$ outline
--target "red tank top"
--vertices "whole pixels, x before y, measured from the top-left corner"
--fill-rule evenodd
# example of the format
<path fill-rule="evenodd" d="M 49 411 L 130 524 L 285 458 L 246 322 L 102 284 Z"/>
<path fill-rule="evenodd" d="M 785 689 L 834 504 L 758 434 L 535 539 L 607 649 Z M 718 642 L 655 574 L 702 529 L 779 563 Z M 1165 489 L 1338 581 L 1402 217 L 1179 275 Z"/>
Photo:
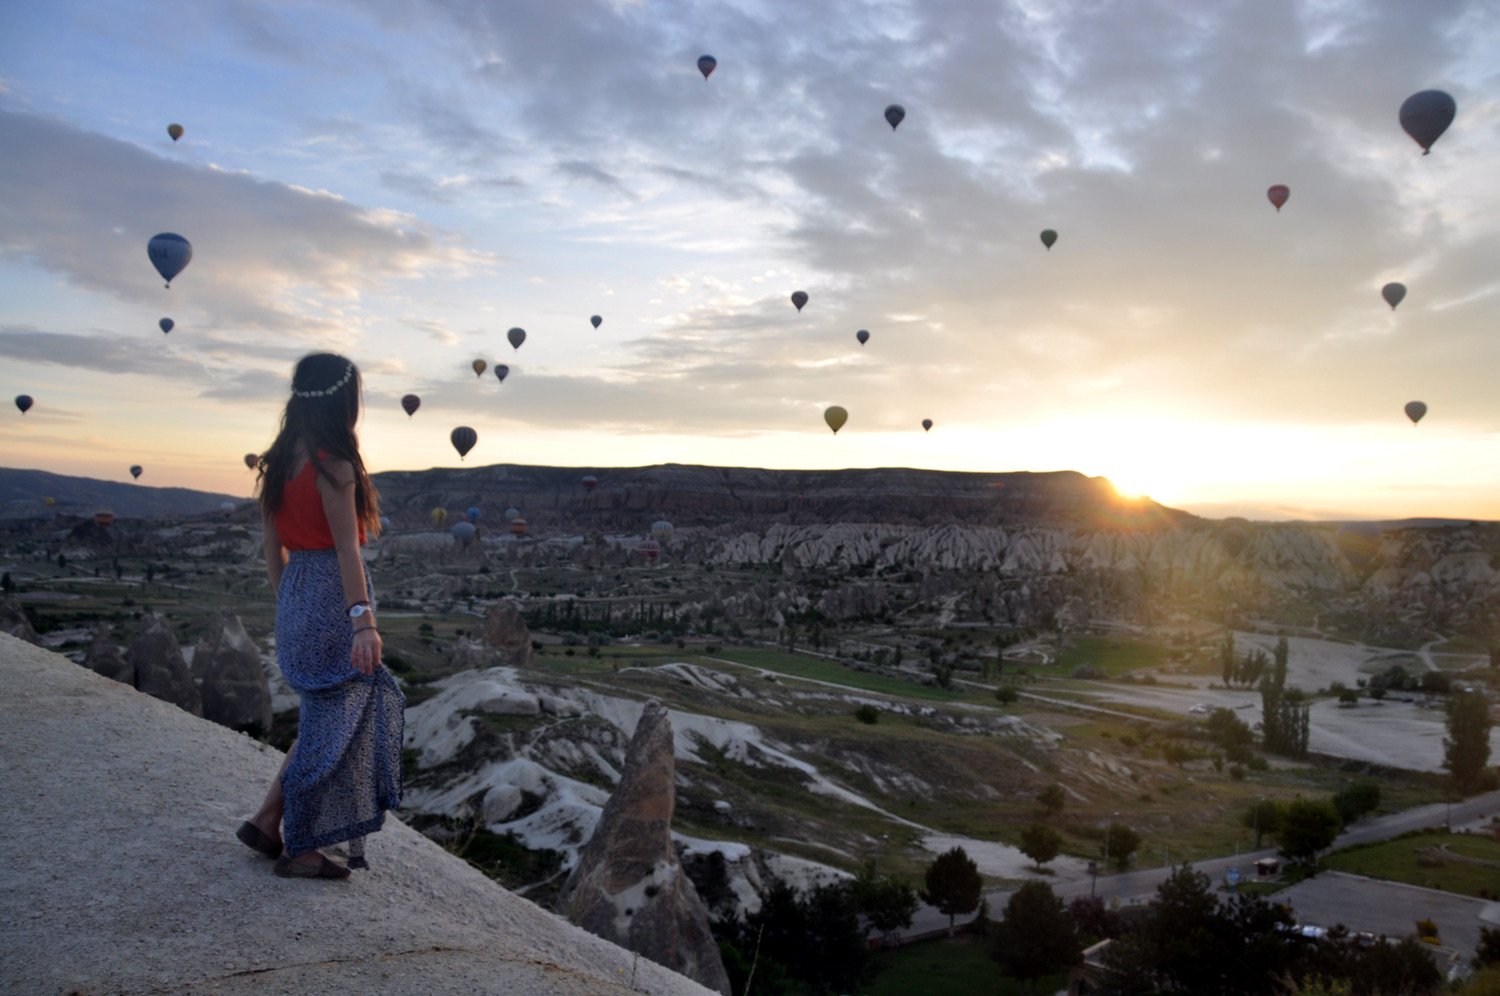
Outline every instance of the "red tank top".
<path fill-rule="evenodd" d="M 285 487 L 280 507 L 275 515 L 275 525 L 282 545 L 290 551 L 334 549 L 335 545 L 316 483 L 317 472 L 310 459 Z M 364 527 L 360 524 L 358 530 L 358 542 L 363 546 L 366 539 Z"/>

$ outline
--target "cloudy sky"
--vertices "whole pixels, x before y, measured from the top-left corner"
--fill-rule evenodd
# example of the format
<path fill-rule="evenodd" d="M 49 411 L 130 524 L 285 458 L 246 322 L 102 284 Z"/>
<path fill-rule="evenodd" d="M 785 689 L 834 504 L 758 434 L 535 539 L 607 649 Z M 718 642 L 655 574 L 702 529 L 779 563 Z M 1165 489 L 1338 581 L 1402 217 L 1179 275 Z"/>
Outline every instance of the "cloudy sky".
<path fill-rule="evenodd" d="M 373 470 L 459 465 L 447 434 L 464 423 L 480 436 L 467 462 L 613 466 L 668 462 L 815 468 L 898 466 L 987 471 L 1074 469 L 1195 512 L 1273 517 L 1500 516 L 1500 6 L 1490 2 L 1038 0 L 762 0 L 377 0 L 73 2 L 0 6 L 0 393 L 34 395 L 37 406 L 0 430 L 0 464 L 115 479 L 140 462 L 145 483 L 249 493 L 241 456 L 270 442 L 294 359 L 313 348 L 347 351 L 367 377 L 363 446 Z M 1399 128 L 1396 111 L 1408 94 L 1437 87 L 1456 97 L 1459 116 L 1428 157 Z M 164 230 L 192 240 L 194 261 L 168 290 L 146 261 L 146 240 Z M 470 371 L 474 358 L 511 366 L 505 383 Z M 1378 292 L 1390 280 L 1410 289 L 1394 313 Z M 851 413 L 837 437 L 821 421 L 833 403 Z M 1274 182 L 1292 189 L 1279 215 L 1265 197 Z M 1401 412 L 1415 398 L 1431 409 L 1416 427 Z M 908 113 L 894 132 L 881 114 L 893 102 Z M 408 391 L 423 399 L 409 420 L 397 402 Z M 706 52 L 719 60 L 707 81 L 694 64 Z M 529 334 L 518 352 L 504 340 L 513 325 Z M 1037 238 L 1044 227 L 1061 233 L 1050 253 Z M 788 298 L 800 288 L 812 299 L 799 315 Z"/>

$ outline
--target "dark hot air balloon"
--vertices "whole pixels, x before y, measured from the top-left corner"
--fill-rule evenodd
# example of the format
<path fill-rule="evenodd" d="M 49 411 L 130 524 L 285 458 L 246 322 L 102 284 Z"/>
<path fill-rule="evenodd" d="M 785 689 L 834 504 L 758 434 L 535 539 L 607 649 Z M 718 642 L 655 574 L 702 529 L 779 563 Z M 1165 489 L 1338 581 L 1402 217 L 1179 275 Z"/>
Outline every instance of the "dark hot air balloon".
<path fill-rule="evenodd" d="M 509 365 L 504 364 L 497 364 L 494 369 L 495 375 L 500 382 L 504 382 L 510 371 Z"/>
<path fill-rule="evenodd" d="M 522 329 L 518 327 L 510 329 L 507 333 L 507 339 L 514 349 L 518 350 L 526 338 L 526 332 Z"/>
<path fill-rule="evenodd" d="M 705 80 L 713 73 L 717 65 L 717 60 L 713 56 L 705 54 L 699 57 L 697 61 L 697 67 Z"/>
<path fill-rule="evenodd" d="M 472 361 L 471 366 L 477 378 L 482 377 L 488 366 L 487 362 L 482 359 L 476 359 Z"/>
<path fill-rule="evenodd" d="M 158 326 L 164 334 L 170 333 L 175 326 L 175 322 L 170 317 L 164 317 L 159 320 Z"/>
<path fill-rule="evenodd" d="M 155 235 L 148 242 L 148 256 L 152 264 L 170 287 L 170 281 L 183 271 L 192 259 L 192 248 L 188 240 L 177 234 L 168 232 Z"/>
<path fill-rule="evenodd" d="M 924 431 L 930 431 L 933 425 L 933 421 L 928 418 L 924 418 L 921 422 Z"/>
<path fill-rule="evenodd" d="M 247 469 L 253 470 L 257 469 L 259 462 L 259 455 L 253 452 L 244 454 L 243 461 Z"/>
<path fill-rule="evenodd" d="M 825 421 L 835 435 L 844 426 L 848 418 L 848 414 L 845 408 L 835 405 L 827 408 L 824 413 Z"/>
<path fill-rule="evenodd" d="M 116 516 L 111 510 L 102 508 L 94 513 L 93 520 L 96 525 L 106 528 L 114 523 Z"/>
<path fill-rule="evenodd" d="M 1424 155 L 1430 154 L 1430 148 L 1446 130 L 1454 119 L 1456 112 L 1456 103 L 1450 95 L 1442 91 L 1429 90 L 1417 93 L 1406 99 L 1400 107 L 1399 116 L 1401 127 L 1424 151 Z"/>
<path fill-rule="evenodd" d="M 525 535 L 528 529 L 528 522 L 523 518 L 517 517 L 509 522 L 509 529 L 512 534 L 518 538 Z"/>
<path fill-rule="evenodd" d="M 591 315 L 590 321 L 593 328 L 598 329 L 601 325 L 603 320 L 600 315 Z"/>
<path fill-rule="evenodd" d="M 861 345 L 863 345 L 870 339 L 870 333 L 866 330 L 860 329 L 856 334 L 856 338 Z"/>
<path fill-rule="evenodd" d="M 1392 282 L 1382 286 L 1381 296 L 1390 306 L 1393 311 L 1406 295 L 1405 285 L 1398 282 Z"/>
<path fill-rule="evenodd" d="M 884 112 L 884 117 L 890 125 L 893 130 L 903 121 L 906 113 L 903 107 L 898 104 L 892 104 L 887 107 Z"/>
<path fill-rule="evenodd" d="M 808 302 L 809 298 L 806 292 L 799 290 L 792 293 L 791 300 L 799 313 Z"/>
<path fill-rule="evenodd" d="M 22 394 L 16 396 L 14 400 L 15 405 L 23 415 L 34 405 L 34 399 L 28 395 Z"/>
<path fill-rule="evenodd" d="M 420 396 L 415 394 L 405 394 L 400 401 L 401 406 L 409 417 L 413 415 L 419 408 L 421 404 Z"/>
<path fill-rule="evenodd" d="M 1267 197 L 1276 209 L 1278 213 L 1282 207 L 1287 201 L 1290 195 L 1290 191 L 1289 187 L 1283 184 L 1276 184 L 1268 188 L 1267 193 Z"/>
<path fill-rule="evenodd" d="M 592 475 L 586 475 L 580 479 L 581 486 L 587 491 L 593 491 L 598 484 L 598 478 Z"/>
<path fill-rule="evenodd" d="M 167 132 L 174 142 L 178 141 L 184 133 L 184 127 L 177 123 L 172 123 L 167 126 Z"/>
<path fill-rule="evenodd" d="M 133 465 L 128 469 L 131 475 L 134 479 L 138 479 L 144 471 L 141 465 Z"/>
<path fill-rule="evenodd" d="M 1410 401 L 1404 407 L 1405 413 L 1413 424 L 1419 423 L 1427 412 L 1427 408 L 1426 404 L 1420 401 Z"/>
<path fill-rule="evenodd" d="M 450 441 L 462 460 L 477 442 L 477 434 L 475 430 L 466 426 L 461 426 L 452 430 L 450 434 Z"/>
<path fill-rule="evenodd" d="M 1052 229 L 1045 229 L 1040 234 L 1040 238 L 1044 245 L 1049 251 L 1056 242 L 1058 238 L 1058 233 Z"/>
<path fill-rule="evenodd" d="M 520 517 L 521 515 L 520 510 L 512 506 L 506 509 L 504 517 L 507 522 Z"/>

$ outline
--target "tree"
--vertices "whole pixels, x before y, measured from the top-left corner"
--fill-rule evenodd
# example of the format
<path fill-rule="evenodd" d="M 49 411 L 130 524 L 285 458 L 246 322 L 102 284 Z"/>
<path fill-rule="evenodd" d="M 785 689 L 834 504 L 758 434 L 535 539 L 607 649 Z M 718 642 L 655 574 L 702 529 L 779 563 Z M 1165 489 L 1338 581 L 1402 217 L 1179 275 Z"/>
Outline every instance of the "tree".
<path fill-rule="evenodd" d="M 1003 704 L 1013 704 L 1019 699 L 1019 693 L 1014 685 L 1006 684 L 1002 684 L 996 688 L 994 693 L 996 700 Z"/>
<path fill-rule="evenodd" d="M 1055 858 L 1060 852 L 1062 844 L 1062 837 L 1057 831 L 1043 824 L 1033 823 L 1022 832 L 1020 840 L 1020 850 L 1034 861 L 1038 869 Z"/>
<path fill-rule="evenodd" d="M 1070 968 L 1080 960 L 1081 945 L 1075 924 L 1061 901 L 1046 883 L 1026 882 L 1009 898 L 1001 920 L 995 927 L 989 954 L 1006 974 L 1026 983 L 1034 994 L 1038 978 Z"/>
<path fill-rule="evenodd" d="M 1337 837 L 1342 827 L 1338 812 L 1330 802 L 1308 800 L 1298 797 L 1286 806 L 1279 831 L 1280 853 L 1292 860 L 1307 862 L 1314 861 L 1319 853 L 1329 847 Z"/>
<path fill-rule="evenodd" d="M 1038 801 L 1048 815 L 1054 817 L 1061 813 L 1065 805 L 1066 799 L 1064 789 L 1060 784 L 1054 783 L 1041 791 L 1038 795 Z"/>
<path fill-rule="evenodd" d="M 1106 862 L 1113 863 L 1119 871 L 1123 871 L 1128 867 L 1132 855 L 1139 849 L 1141 842 L 1141 835 L 1125 824 L 1118 822 L 1111 822 L 1106 829 L 1103 846 L 1104 858 Z"/>
<path fill-rule="evenodd" d="M 982 889 L 982 881 L 976 865 L 961 847 L 955 847 L 937 857 L 925 871 L 925 888 L 921 894 L 921 899 L 949 917 L 949 937 L 953 936 L 955 915 L 971 913 L 978 907 Z"/>
<path fill-rule="evenodd" d="M 873 866 L 867 866 L 852 883 L 853 895 L 857 910 L 866 917 L 872 927 L 884 935 L 909 928 L 920 903 L 915 890 L 908 884 L 892 876 L 882 876 L 875 873 Z"/>
<path fill-rule="evenodd" d="M 1234 649 L 1233 631 L 1227 631 L 1219 648 L 1219 661 L 1224 684 L 1227 688 L 1233 684 L 1236 676 L 1236 663 Z"/>
<path fill-rule="evenodd" d="M 1457 789 L 1466 795 L 1476 791 L 1484 785 L 1489 757 L 1489 733 L 1492 725 L 1486 700 L 1478 693 L 1466 692 L 1449 698 L 1447 705 L 1447 736 L 1444 740 L 1444 756 L 1443 767 L 1448 770 Z"/>
<path fill-rule="evenodd" d="M 1240 747 L 1249 747 L 1253 742 L 1253 733 L 1250 727 L 1231 710 L 1222 706 L 1212 710 L 1205 723 L 1211 741 L 1228 751 Z"/>
<path fill-rule="evenodd" d="M 1241 819 L 1242 826 L 1255 832 L 1255 849 L 1260 849 L 1262 845 L 1262 838 L 1268 835 L 1273 837 L 1277 835 L 1280 829 L 1284 811 L 1282 804 L 1274 799 L 1260 799 L 1247 808 Z"/>
<path fill-rule="evenodd" d="M 1352 783 L 1340 789 L 1332 798 L 1333 805 L 1343 823 L 1347 825 L 1374 811 L 1380 805 L 1381 795 L 1379 786 L 1373 782 L 1361 781 Z"/>
<path fill-rule="evenodd" d="M 1474 956 L 1471 961 L 1471 966 L 1477 969 L 1490 965 L 1500 964 L 1500 928 L 1481 926 L 1479 930 L 1479 938 Z"/>
<path fill-rule="evenodd" d="M 0 575 L 0 591 L 8 595 L 15 591 L 15 587 L 14 581 L 8 571 Z"/>

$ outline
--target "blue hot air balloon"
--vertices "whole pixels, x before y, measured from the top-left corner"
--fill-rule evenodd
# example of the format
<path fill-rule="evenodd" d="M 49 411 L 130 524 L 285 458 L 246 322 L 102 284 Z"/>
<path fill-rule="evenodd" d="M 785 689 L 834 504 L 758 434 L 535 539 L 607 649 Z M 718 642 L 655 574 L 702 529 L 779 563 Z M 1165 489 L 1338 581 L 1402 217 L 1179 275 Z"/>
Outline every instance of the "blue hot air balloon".
<path fill-rule="evenodd" d="M 185 269 L 192 259 L 192 248 L 188 240 L 177 234 L 168 232 L 155 235 L 148 242 L 148 256 L 152 264 L 167 283 L 168 288 L 173 279 Z"/>
<path fill-rule="evenodd" d="M 164 334 L 170 333 L 175 326 L 173 319 L 166 317 L 164 317 L 159 320 L 159 327 Z"/>
<path fill-rule="evenodd" d="M 466 510 L 466 518 L 472 523 L 477 523 L 481 514 L 479 507 L 471 507 Z"/>
<path fill-rule="evenodd" d="M 715 57 L 706 54 L 699 57 L 697 61 L 697 66 L 705 80 L 710 76 L 717 66 L 717 61 Z"/>
<path fill-rule="evenodd" d="M 470 522 L 463 521 L 454 525 L 451 530 L 451 534 L 460 545 L 466 546 L 473 541 L 477 533 L 475 525 Z"/>

